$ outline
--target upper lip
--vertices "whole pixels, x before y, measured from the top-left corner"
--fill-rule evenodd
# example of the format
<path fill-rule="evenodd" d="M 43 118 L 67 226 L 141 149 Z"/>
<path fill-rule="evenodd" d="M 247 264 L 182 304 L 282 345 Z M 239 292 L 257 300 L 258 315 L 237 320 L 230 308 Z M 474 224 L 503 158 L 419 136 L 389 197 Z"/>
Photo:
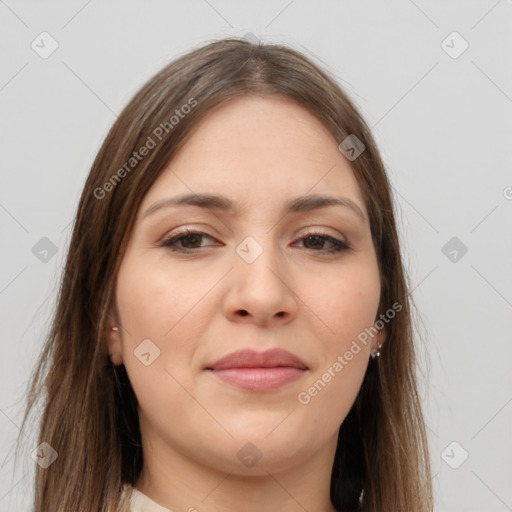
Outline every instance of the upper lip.
<path fill-rule="evenodd" d="M 307 365 L 297 356 L 283 349 L 275 348 L 260 352 L 250 349 L 239 350 L 231 353 L 223 357 L 212 364 L 208 365 L 205 369 L 218 370 L 223 370 L 233 368 L 258 368 L 291 367 L 305 370 L 308 369 Z"/>

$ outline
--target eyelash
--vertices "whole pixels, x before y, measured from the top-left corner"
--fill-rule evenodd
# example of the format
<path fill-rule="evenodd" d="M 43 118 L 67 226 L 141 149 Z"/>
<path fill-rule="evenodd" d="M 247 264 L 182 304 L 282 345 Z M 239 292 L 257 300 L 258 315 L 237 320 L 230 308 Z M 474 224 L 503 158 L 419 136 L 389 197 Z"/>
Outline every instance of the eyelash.
<path fill-rule="evenodd" d="M 165 247 L 174 252 L 189 253 L 198 252 L 196 251 L 201 248 L 189 249 L 178 248 L 174 245 L 180 240 L 186 238 L 191 235 L 197 235 L 210 238 L 213 238 L 205 233 L 187 229 L 169 238 L 163 240 L 160 244 L 161 246 Z M 324 250 L 307 249 L 314 252 L 318 252 L 331 255 L 352 249 L 347 244 L 335 238 L 320 232 L 311 231 L 307 233 L 298 240 L 303 240 L 308 238 L 317 237 L 323 238 L 333 244 L 333 248 Z"/>

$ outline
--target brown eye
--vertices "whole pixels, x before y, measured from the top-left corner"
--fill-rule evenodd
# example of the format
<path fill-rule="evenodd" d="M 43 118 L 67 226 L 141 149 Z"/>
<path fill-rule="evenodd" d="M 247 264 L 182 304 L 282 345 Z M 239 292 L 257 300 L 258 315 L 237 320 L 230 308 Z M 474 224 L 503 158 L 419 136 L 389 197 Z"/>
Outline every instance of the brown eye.
<path fill-rule="evenodd" d="M 321 252 L 329 254 L 336 253 L 346 250 L 351 248 L 347 244 L 335 238 L 325 234 L 321 233 L 309 233 L 300 239 L 304 242 L 306 249 L 311 250 L 315 252 Z M 324 247 L 324 245 L 327 241 L 333 247 L 326 249 Z"/>
<path fill-rule="evenodd" d="M 213 238 L 204 233 L 186 230 L 162 241 L 161 245 L 168 248 L 173 251 L 182 252 L 187 252 L 202 248 L 201 242 L 204 237 L 212 239 Z"/>

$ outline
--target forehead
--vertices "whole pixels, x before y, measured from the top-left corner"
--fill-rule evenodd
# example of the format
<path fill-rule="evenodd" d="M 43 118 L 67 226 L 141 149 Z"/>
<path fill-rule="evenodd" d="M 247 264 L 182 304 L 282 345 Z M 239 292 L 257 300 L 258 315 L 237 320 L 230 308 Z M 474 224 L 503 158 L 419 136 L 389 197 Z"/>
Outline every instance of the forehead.
<path fill-rule="evenodd" d="M 182 193 L 218 193 L 246 202 L 267 207 L 281 203 L 289 197 L 308 194 L 340 194 L 353 200 L 365 211 L 363 199 L 356 179 L 349 162 L 338 149 L 338 143 L 329 130 L 311 112 L 289 99 L 280 97 L 254 97 L 250 96 L 229 101 L 212 111 L 199 122 L 188 139 L 162 172 L 145 197 L 141 210 L 153 202 L 171 194 Z"/>

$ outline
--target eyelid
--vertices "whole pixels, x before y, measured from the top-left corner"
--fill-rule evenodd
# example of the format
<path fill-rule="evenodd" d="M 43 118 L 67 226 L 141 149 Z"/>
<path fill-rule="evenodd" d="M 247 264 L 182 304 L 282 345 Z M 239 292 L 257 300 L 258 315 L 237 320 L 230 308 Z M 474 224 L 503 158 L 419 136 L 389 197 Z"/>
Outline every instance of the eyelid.
<path fill-rule="evenodd" d="M 335 238 L 339 238 L 342 243 L 348 243 L 345 235 L 338 231 L 333 234 L 327 232 L 327 230 L 331 230 L 334 228 L 319 227 L 314 226 L 312 227 L 307 227 L 302 229 L 307 229 L 305 233 L 300 232 L 300 235 L 295 235 L 301 238 L 310 235 L 317 235 L 321 234 L 322 236 Z"/>
<path fill-rule="evenodd" d="M 180 236 L 185 236 L 189 234 L 199 234 L 213 238 L 217 237 L 218 235 L 209 234 L 200 227 L 192 226 L 182 226 L 168 232 L 161 238 L 159 243 Z M 208 229 L 212 232 L 211 228 Z"/>
<path fill-rule="evenodd" d="M 294 239 L 300 238 L 313 235 L 319 235 L 336 238 L 341 237 L 341 242 L 348 244 L 345 235 L 339 232 L 332 234 L 325 232 L 326 229 L 333 229 L 322 227 L 308 226 L 296 232 Z M 160 241 L 164 242 L 172 238 L 179 236 L 185 236 L 189 234 L 199 234 L 213 238 L 219 235 L 213 235 L 203 231 L 199 228 L 187 226 L 184 227 L 176 228 L 176 232 L 172 230 L 163 236 Z M 300 231 L 303 229 L 307 230 L 303 233 Z"/>
<path fill-rule="evenodd" d="M 184 228 L 178 228 L 176 231 L 172 231 L 165 235 L 161 239 L 158 243 L 158 245 L 163 245 L 168 242 L 174 239 L 178 239 L 186 236 L 195 234 L 213 239 L 216 237 L 200 229 L 196 229 L 192 227 L 186 227 Z"/>

